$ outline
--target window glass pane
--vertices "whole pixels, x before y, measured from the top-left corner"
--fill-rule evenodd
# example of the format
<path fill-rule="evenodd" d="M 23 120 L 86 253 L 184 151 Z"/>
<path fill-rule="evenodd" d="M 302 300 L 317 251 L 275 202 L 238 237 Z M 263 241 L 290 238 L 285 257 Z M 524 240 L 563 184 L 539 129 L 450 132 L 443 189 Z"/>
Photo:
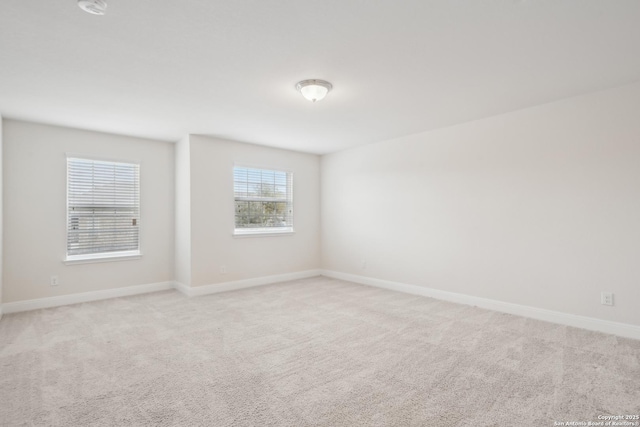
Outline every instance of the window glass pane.
<path fill-rule="evenodd" d="M 234 167 L 235 225 L 236 229 L 263 231 L 270 229 L 285 229 L 292 230 L 293 225 L 292 174 L 284 171 L 265 170 L 241 167 Z"/>

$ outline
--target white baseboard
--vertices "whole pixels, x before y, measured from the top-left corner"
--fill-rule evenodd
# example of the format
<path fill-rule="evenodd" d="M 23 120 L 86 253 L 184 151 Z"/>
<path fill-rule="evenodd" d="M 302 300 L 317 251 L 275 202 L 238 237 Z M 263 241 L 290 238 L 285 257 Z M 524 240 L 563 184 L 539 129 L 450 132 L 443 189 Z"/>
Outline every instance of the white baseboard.
<path fill-rule="evenodd" d="M 67 305 L 134 295 L 165 290 L 169 290 L 174 288 L 174 282 L 170 281 L 140 285 L 88 292 L 59 296 L 14 302 L 4 303 L 0 308 L 1 312 L 7 313 L 12 313 Z"/>
<path fill-rule="evenodd" d="M 438 299 L 473 306 L 559 324 L 640 340 L 640 326 L 559 312 L 538 308 L 456 293 L 438 290 L 420 286 L 367 277 L 328 270 L 321 270 L 321 275 L 329 277 L 375 287 Z"/>
<path fill-rule="evenodd" d="M 179 282 L 172 281 L 133 286 L 74 294 L 14 302 L 7 303 L 0 305 L 0 319 L 3 313 L 13 313 L 94 301 L 140 294 L 165 290 L 175 289 L 189 297 L 211 294 L 242 289 L 252 287 L 317 276 L 321 275 L 320 270 L 309 270 L 299 272 L 268 276 L 209 285 L 193 287 L 188 286 Z"/>
<path fill-rule="evenodd" d="M 189 296 L 190 287 L 180 282 L 174 281 L 173 284 L 174 289 L 178 291 L 186 296 Z"/>
<path fill-rule="evenodd" d="M 321 270 L 316 269 L 292 273 L 288 273 L 234 281 L 193 287 L 185 285 L 181 283 L 175 282 L 175 289 L 190 297 L 205 295 L 237 290 L 276 283 L 318 276 L 321 274 Z"/>
<path fill-rule="evenodd" d="M 134 295 L 171 289 L 175 289 L 189 297 L 218 293 L 323 275 L 329 277 L 375 287 L 463 304 L 477 306 L 483 308 L 564 325 L 636 339 L 640 339 L 640 326 L 559 312 L 462 294 L 438 290 L 420 286 L 327 270 L 308 270 L 299 272 L 268 276 L 194 287 L 171 281 L 60 296 L 15 302 L 11 302 L 0 305 L 0 318 L 5 314 L 100 300 Z"/>

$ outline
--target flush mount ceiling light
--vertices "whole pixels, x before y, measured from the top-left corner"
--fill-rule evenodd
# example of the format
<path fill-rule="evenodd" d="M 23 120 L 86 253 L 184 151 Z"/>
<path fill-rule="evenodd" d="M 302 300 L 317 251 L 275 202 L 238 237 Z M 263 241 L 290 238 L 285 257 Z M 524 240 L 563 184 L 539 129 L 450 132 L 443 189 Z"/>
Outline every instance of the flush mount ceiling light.
<path fill-rule="evenodd" d="M 313 102 L 323 99 L 332 88 L 332 84 L 326 81 L 317 79 L 310 79 L 308 80 L 304 80 L 296 84 L 296 89 L 307 99 Z"/>
<path fill-rule="evenodd" d="M 103 15 L 106 13 L 107 5 L 106 0 L 78 0 L 77 5 L 83 10 L 88 13 L 96 15 Z"/>

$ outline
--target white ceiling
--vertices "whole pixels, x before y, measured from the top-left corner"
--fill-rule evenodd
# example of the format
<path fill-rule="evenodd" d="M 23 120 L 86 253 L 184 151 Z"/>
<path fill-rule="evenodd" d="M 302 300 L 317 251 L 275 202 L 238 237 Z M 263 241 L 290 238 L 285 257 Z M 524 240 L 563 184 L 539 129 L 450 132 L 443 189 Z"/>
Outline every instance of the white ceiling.
<path fill-rule="evenodd" d="M 99 18 L 81 11 L 74 0 L 1 0 L 0 5 L 0 113 L 5 117 L 173 141 L 189 133 L 206 135 L 320 154 L 404 135 L 442 127 L 640 80 L 640 0 L 276 0 L 109 0 L 108 15 Z M 319 78 L 331 81 L 335 89 L 322 101 L 312 105 L 293 88 L 299 79 Z"/>

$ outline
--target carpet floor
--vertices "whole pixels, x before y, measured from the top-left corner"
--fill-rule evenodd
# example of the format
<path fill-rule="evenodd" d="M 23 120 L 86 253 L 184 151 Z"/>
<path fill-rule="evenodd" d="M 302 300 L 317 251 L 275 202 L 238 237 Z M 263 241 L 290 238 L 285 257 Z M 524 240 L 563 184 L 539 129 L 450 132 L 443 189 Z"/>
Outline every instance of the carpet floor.
<path fill-rule="evenodd" d="M 7 315 L 0 322 L 0 425 L 7 426 L 510 426 L 552 426 L 570 422 L 595 422 L 604 415 L 635 415 L 640 413 L 640 342 L 422 297 L 388 291 L 323 277 L 314 278 L 188 299 L 175 290 Z"/>

